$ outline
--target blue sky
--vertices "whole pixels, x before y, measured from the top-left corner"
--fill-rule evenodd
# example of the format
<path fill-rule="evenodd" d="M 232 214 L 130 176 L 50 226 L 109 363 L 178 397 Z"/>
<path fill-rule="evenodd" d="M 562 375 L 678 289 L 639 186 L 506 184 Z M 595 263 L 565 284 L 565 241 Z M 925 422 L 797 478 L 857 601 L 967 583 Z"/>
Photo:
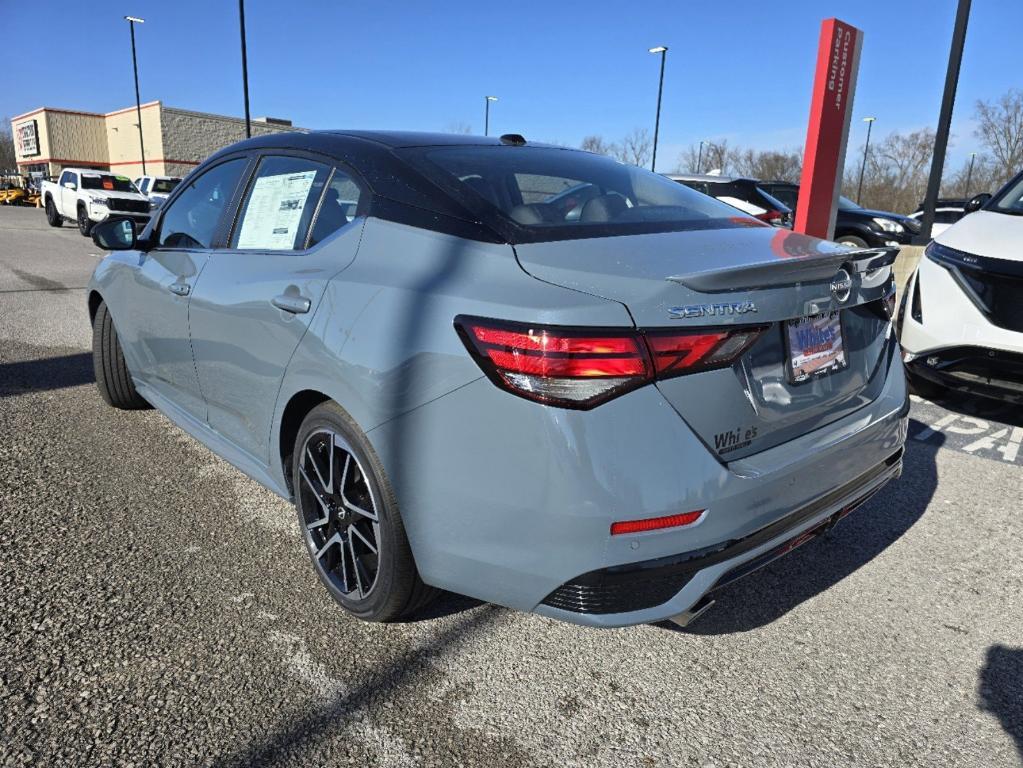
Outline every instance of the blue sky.
<path fill-rule="evenodd" d="M 804 139 L 819 27 L 822 18 L 834 16 L 865 30 L 850 148 L 863 144 L 862 115 L 876 115 L 875 136 L 936 124 L 956 4 L 954 0 L 727 0 L 711 3 L 689 0 L 517 2 L 408 1 L 336 2 L 248 0 L 246 5 L 252 114 L 288 117 L 298 126 L 442 130 L 461 122 L 482 133 L 484 95 L 500 97 L 491 112 L 491 132 L 519 132 L 530 138 L 576 145 L 588 133 L 616 140 L 637 126 L 653 127 L 659 58 L 646 52 L 652 45 L 669 45 L 659 154 L 670 167 L 681 148 L 706 137 L 763 149 L 799 147 Z M 0 115 L 14 115 L 42 105 L 103 112 L 131 105 L 134 99 L 126 13 L 146 18 L 137 35 L 142 98 L 184 108 L 236 115 L 243 114 L 237 8 L 235 0 L 126 0 L 85 3 L 62 2 L 43 19 L 38 3 L 5 1 L 0 14 L 8 42 L 2 55 L 5 86 L 0 91 Z M 976 146 L 972 125 L 973 103 L 1023 85 L 1011 60 L 1023 19 L 1021 0 L 979 0 L 974 2 L 953 127 L 952 167 Z"/>

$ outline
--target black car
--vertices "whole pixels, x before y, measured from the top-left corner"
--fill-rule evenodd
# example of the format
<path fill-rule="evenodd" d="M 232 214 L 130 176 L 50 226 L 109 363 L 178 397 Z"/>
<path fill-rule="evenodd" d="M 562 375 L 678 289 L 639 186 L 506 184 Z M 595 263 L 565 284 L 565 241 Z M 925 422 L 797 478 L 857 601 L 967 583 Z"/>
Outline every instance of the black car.
<path fill-rule="evenodd" d="M 834 240 L 843 244 L 859 247 L 897 246 L 911 243 L 913 238 L 920 230 L 920 222 L 916 219 L 891 212 L 866 209 L 841 195 L 838 202 L 834 236 Z M 781 181 L 761 181 L 758 187 L 794 210 L 798 200 L 799 184 Z"/>
<path fill-rule="evenodd" d="M 727 203 L 752 216 L 773 225 L 792 228 L 794 206 L 790 206 L 765 191 L 755 179 L 730 177 L 717 175 L 690 175 L 670 174 L 666 176 L 672 180 Z"/>

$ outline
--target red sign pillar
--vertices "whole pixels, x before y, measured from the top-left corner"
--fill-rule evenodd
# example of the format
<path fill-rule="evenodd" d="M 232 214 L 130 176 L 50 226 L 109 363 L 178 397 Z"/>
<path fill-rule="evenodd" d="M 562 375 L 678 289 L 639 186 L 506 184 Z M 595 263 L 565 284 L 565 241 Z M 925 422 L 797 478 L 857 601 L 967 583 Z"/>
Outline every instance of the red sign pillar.
<path fill-rule="evenodd" d="M 833 238 L 837 201 L 840 191 L 863 32 L 832 17 L 822 22 L 799 196 L 794 227 L 795 231 L 827 239 Z"/>

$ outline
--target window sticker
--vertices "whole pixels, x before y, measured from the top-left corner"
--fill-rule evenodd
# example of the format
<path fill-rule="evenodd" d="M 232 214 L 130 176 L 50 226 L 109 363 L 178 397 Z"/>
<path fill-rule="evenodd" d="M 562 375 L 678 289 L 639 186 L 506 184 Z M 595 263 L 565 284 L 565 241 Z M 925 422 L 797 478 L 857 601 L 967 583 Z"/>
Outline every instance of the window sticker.
<path fill-rule="evenodd" d="M 316 175 L 316 169 L 303 172 L 260 177 L 254 184 L 245 213 L 238 239 L 237 248 L 242 249 L 262 248 L 291 250 L 295 245 L 296 234 Z"/>
<path fill-rule="evenodd" d="M 114 180 L 108 177 L 104 177 L 102 181 L 102 186 L 104 190 L 114 190 Z"/>

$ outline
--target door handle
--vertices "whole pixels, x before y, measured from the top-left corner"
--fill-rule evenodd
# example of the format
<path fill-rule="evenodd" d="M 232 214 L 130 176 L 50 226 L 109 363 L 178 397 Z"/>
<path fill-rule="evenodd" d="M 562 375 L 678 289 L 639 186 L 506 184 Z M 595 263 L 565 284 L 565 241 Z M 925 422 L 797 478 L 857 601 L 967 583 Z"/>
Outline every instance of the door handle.
<path fill-rule="evenodd" d="M 169 290 L 176 295 L 181 296 L 187 296 L 190 292 L 190 285 L 182 282 L 175 282 L 168 286 Z"/>
<path fill-rule="evenodd" d="M 311 300 L 305 297 L 285 294 L 281 294 L 271 299 L 271 303 L 276 307 L 284 311 L 294 314 L 303 314 L 309 312 L 311 305 Z"/>

